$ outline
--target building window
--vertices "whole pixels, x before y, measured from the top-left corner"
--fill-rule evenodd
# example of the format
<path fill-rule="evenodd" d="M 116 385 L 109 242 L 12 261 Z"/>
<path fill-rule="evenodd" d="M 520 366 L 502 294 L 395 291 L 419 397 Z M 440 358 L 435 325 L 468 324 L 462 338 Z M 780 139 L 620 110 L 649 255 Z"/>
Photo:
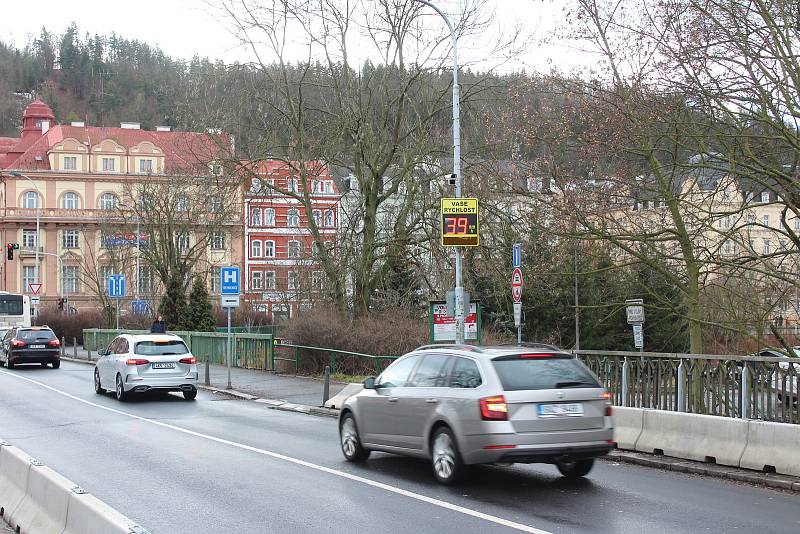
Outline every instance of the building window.
<path fill-rule="evenodd" d="M 218 213 L 222 212 L 222 200 L 220 196 L 215 195 L 210 197 L 210 211 L 213 213 Z"/>
<path fill-rule="evenodd" d="M 318 226 L 318 227 L 322 225 L 322 215 L 320 210 L 313 210 L 313 218 L 316 226 Z"/>
<path fill-rule="evenodd" d="M 187 251 L 190 247 L 190 237 L 188 232 L 179 232 L 175 234 L 176 246 L 180 251 Z"/>
<path fill-rule="evenodd" d="M 264 208 L 264 226 L 274 226 L 275 222 L 275 210 L 271 208 Z"/>
<path fill-rule="evenodd" d="M 190 198 L 184 195 L 181 195 L 176 198 L 175 207 L 176 211 L 181 212 L 188 212 L 190 209 Z"/>
<path fill-rule="evenodd" d="M 800 230 L 800 217 L 796 217 L 794 221 L 794 229 L 796 230 Z"/>
<path fill-rule="evenodd" d="M 146 293 L 152 293 L 155 291 L 154 282 L 153 269 L 148 266 L 140 266 L 139 273 L 139 291 Z"/>
<path fill-rule="evenodd" d="M 288 241 L 288 257 L 292 258 L 296 258 L 300 257 L 301 253 L 301 245 L 299 241 Z"/>
<path fill-rule="evenodd" d="M 314 290 L 321 290 L 323 287 L 324 277 L 322 271 L 314 271 L 312 274 L 312 286 Z"/>
<path fill-rule="evenodd" d="M 212 292 L 217 293 L 221 290 L 221 266 L 213 266 L 211 272 Z"/>
<path fill-rule="evenodd" d="M 251 243 L 251 257 L 255 257 L 256 258 L 261 257 L 262 253 L 262 242 L 258 240 L 253 240 Z"/>
<path fill-rule="evenodd" d="M 39 207 L 39 194 L 35 191 L 28 191 L 24 193 L 23 200 L 23 208 L 30 209 L 35 209 Z"/>
<path fill-rule="evenodd" d="M 275 245 L 274 241 L 269 240 L 265 240 L 267 241 L 264 241 L 264 256 L 267 257 L 274 257 L 275 253 Z"/>
<path fill-rule="evenodd" d="M 79 266 L 64 266 L 62 272 L 62 289 L 64 293 L 77 293 L 79 290 Z"/>
<path fill-rule="evenodd" d="M 752 192 L 747 192 L 745 196 L 745 202 L 752 202 L 754 198 L 754 193 Z"/>
<path fill-rule="evenodd" d="M 73 156 L 65 156 L 63 159 L 64 170 L 77 170 L 77 157 Z"/>
<path fill-rule="evenodd" d="M 779 240 L 779 242 L 780 250 L 785 251 L 787 247 L 786 248 L 786 244 L 787 244 L 785 240 Z"/>
<path fill-rule="evenodd" d="M 770 199 L 769 198 L 769 192 L 762 192 L 761 195 L 761 202 L 764 203 L 768 203 Z"/>
<path fill-rule="evenodd" d="M 261 215 L 261 208 L 253 207 L 251 210 L 251 216 L 250 218 L 251 222 L 251 226 L 256 227 L 261 226 L 262 222 Z"/>
<path fill-rule="evenodd" d="M 325 227 L 333 227 L 334 225 L 334 214 L 333 210 L 326 210 L 324 219 L 324 223 Z"/>
<path fill-rule="evenodd" d="M 77 194 L 73 192 L 66 192 L 62 197 L 62 209 L 79 209 L 79 199 Z"/>
<path fill-rule="evenodd" d="M 292 227 L 299 227 L 299 215 L 298 210 L 294 209 L 290 209 L 287 213 L 287 226 Z"/>
<path fill-rule="evenodd" d="M 36 230 L 23 230 L 23 241 L 22 245 L 23 249 L 27 249 L 30 250 L 34 249 L 37 245 L 37 235 Z"/>
<path fill-rule="evenodd" d="M 287 289 L 292 290 L 297 289 L 298 283 L 297 272 L 293 271 L 289 271 L 287 274 Z"/>
<path fill-rule="evenodd" d="M 31 291 L 29 285 L 36 283 L 36 275 L 35 266 L 23 266 L 23 284 L 22 293 L 30 293 Z"/>
<path fill-rule="evenodd" d="M 747 224 L 751 225 L 755 224 L 755 215 L 751 213 L 748 213 L 747 216 Z"/>
<path fill-rule="evenodd" d="M 264 289 L 270 290 L 274 290 L 276 286 L 276 279 L 275 272 L 271 271 L 265 273 L 264 285 Z"/>
<path fill-rule="evenodd" d="M 721 200 L 726 203 L 730 202 L 731 198 L 730 192 L 727 190 L 723 190 L 721 196 Z"/>
<path fill-rule="evenodd" d="M 731 240 L 726 240 L 725 243 L 724 250 L 726 255 L 730 255 L 732 251 L 732 245 Z"/>
<path fill-rule="evenodd" d="M 298 182 L 297 180 L 293 178 L 289 178 L 288 180 L 287 178 L 287 191 L 289 192 L 296 193 L 298 190 Z"/>
<path fill-rule="evenodd" d="M 139 160 L 139 172 L 142 173 L 152 173 L 153 161 L 150 159 L 141 159 L 143 160 Z"/>
<path fill-rule="evenodd" d="M 115 159 L 113 158 L 104 158 L 106 157 L 102 158 L 102 168 L 103 172 L 114 172 L 115 170 Z"/>
<path fill-rule="evenodd" d="M 783 215 L 780 215 L 778 221 L 778 226 L 779 230 L 785 230 L 785 226 L 783 218 Z"/>
<path fill-rule="evenodd" d="M 108 279 L 114 272 L 112 266 L 100 266 L 98 269 L 98 280 L 100 287 L 101 291 L 106 291 L 108 287 Z"/>
<path fill-rule="evenodd" d="M 769 227 L 769 216 L 768 214 L 764 214 L 762 219 L 763 223 L 763 226 L 768 227 Z"/>
<path fill-rule="evenodd" d="M 108 193 L 103 193 L 100 198 L 100 208 L 103 210 L 111 210 L 116 209 L 117 205 L 117 198 L 114 194 Z"/>
<path fill-rule="evenodd" d="M 155 204 L 152 196 L 146 193 L 142 193 L 139 198 L 138 202 L 141 211 L 145 212 L 149 211 L 153 209 Z"/>
<path fill-rule="evenodd" d="M 763 242 L 763 254 L 767 255 L 770 254 L 771 250 L 770 244 L 770 240 L 766 239 Z"/>
<path fill-rule="evenodd" d="M 212 235 L 211 246 L 212 250 L 223 250 L 227 247 L 225 245 L 226 237 L 225 232 L 214 232 Z"/>
<path fill-rule="evenodd" d="M 255 194 L 259 192 L 261 188 L 261 180 L 258 178 L 252 178 L 251 183 L 250 189 L 250 193 Z"/>
<path fill-rule="evenodd" d="M 251 289 L 258 290 L 262 290 L 263 278 L 263 273 L 260 271 L 252 271 L 251 274 Z"/>
<path fill-rule="evenodd" d="M 79 244 L 78 240 L 79 232 L 76 230 L 64 230 L 63 233 L 63 238 L 62 242 L 63 248 L 69 249 L 78 248 Z"/>

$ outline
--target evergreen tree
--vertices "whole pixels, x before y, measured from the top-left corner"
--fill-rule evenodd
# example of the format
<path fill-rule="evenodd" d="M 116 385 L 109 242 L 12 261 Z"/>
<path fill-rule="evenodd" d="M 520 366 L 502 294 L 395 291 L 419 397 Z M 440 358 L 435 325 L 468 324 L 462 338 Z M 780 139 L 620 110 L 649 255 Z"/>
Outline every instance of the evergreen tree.
<path fill-rule="evenodd" d="M 183 330 L 191 327 L 188 308 L 182 281 L 179 276 L 173 274 L 170 278 L 166 288 L 166 292 L 159 306 L 159 312 L 166 323 L 168 329 L 173 330 Z"/>
<path fill-rule="evenodd" d="M 212 308 L 204 281 L 199 277 L 195 277 L 190 295 L 189 304 L 189 313 L 190 323 L 189 327 L 191 331 L 211 332 L 215 331 L 216 322 L 212 312 Z"/>

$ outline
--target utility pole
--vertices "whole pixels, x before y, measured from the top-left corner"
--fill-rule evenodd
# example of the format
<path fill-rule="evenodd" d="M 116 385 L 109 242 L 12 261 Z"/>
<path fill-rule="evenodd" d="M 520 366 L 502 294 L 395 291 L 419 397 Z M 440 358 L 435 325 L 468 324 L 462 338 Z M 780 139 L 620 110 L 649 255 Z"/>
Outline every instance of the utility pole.
<path fill-rule="evenodd" d="M 460 143 L 460 93 L 458 81 L 458 66 L 457 37 L 449 18 L 436 6 L 427 0 L 414 0 L 435 10 L 444 20 L 450 32 L 453 50 L 452 124 L 453 136 L 453 176 L 455 180 L 455 198 L 462 198 L 462 179 L 460 169 L 461 148 Z M 464 291 L 462 283 L 462 257 L 460 247 L 455 247 L 455 309 L 456 329 L 455 340 L 456 344 L 464 344 L 464 332 L 465 314 Z"/>

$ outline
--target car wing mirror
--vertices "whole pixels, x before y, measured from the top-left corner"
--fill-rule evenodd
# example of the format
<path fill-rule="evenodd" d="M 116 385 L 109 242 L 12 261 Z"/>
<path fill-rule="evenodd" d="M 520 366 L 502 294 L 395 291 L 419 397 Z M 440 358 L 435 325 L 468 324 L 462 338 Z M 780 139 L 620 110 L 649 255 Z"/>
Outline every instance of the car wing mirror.
<path fill-rule="evenodd" d="M 376 389 L 375 378 L 376 377 L 368 377 L 364 380 L 363 385 L 364 389 Z"/>

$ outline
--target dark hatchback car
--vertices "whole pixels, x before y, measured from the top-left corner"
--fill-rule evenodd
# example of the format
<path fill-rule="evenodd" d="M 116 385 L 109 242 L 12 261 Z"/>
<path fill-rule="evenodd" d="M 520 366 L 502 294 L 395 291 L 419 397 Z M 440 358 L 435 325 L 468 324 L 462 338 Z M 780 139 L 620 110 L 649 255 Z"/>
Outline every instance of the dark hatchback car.
<path fill-rule="evenodd" d="M 37 327 L 15 327 L 8 330 L 3 338 L 0 353 L 1 363 L 12 369 L 18 364 L 40 363 L 43 367 L 50 363 L 53 368 L 60 368 L 60 343 L 51 328 L 44 326 Z"/>

